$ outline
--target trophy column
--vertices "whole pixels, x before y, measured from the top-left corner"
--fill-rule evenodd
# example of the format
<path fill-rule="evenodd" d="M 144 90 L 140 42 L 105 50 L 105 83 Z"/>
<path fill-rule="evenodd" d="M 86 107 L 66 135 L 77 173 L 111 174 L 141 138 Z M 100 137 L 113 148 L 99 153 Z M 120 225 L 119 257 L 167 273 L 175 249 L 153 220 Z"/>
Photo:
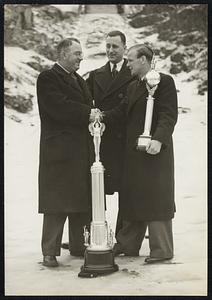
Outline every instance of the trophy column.
<path fill-rule="evenodd" d="M 153 96 L 157 88 L 160 81 L 160 74 L 155 71 L 156 70 L 152 70 L 147 73 L 146 78 L 146 85 L 148 92 L 146 111 L 145 119 L 144 130 L 143 134 L 139 135 L 138 139 L 137 140 L 136 149 L 140 151 L 146 151 L 146 147 L 151 139 L 150 130 L 151 132 L 152 119 L 154 104 L 154 98 Z"/>
<path fill-rule="evenodd" d="M 101 136 L 105 128 L 104 124 L 100 122 L 100 114 L 96 114 L 95 121 L 89 125 L 89 131 L 93 137 L 95 154 L 95 160 L 91 168 L 92 190 L 92 221 L 90 227 L 90 234 L 86 228 L 84 228 L 84 235 L 86 248 L 84 258 L 84 263 L 78 276 L 81 277 L 91 277 L 98 276 L 98 274 L 110 273 L 118 270 L 118 266 L 114 262 L 114 257 L 112 249 L 113 247 L 113 235 L 112 230 L 108 227 L 105 216 L 105 204 L 104 181 L 104 168 L 100 160 L 100 150 Z"/>

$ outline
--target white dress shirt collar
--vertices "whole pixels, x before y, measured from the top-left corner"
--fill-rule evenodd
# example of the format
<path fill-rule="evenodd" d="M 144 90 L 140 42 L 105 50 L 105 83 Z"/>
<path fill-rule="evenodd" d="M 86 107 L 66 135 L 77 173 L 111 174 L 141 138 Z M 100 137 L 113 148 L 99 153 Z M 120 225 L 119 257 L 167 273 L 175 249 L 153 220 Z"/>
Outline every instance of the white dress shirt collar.
<path fill-rule="evenodd" d="M 123 58 L 120 62 L 116 63 L 117 67 L 118 68 L 116 68 L 118 72 L 120 71 L 122 66 L 124 62 L 124 60 Z M 110 68 L 112 72 L 113 66 L 114 64 L 110 62 Z"/>
<path fill-rule="evenodd" d="M 70 74 L 71 73 L 58 62 L 55 63 L 58 64 L 66 73 Z"/>

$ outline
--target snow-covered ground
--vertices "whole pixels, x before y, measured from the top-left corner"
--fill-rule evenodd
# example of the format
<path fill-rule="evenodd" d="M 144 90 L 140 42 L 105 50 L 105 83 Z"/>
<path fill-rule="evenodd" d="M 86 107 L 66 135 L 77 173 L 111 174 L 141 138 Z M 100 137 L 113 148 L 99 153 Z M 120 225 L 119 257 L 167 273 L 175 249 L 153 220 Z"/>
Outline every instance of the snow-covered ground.
<path fill-rule="evenodd" d="M 174 77 L 179 94 L 179 106 L 185 108 L 186 113 L 181 113 L 174 133 L 175 151 L 176 197 L 177 211 L 174 224 L 175 257 L 171 263 L 144 265 L 144 258 L 149 254 L 148 240 L 144 241 L 138 258 L 120 257 L 114 259 L 119 266 L 119 271 L 112 274 L 91 279 L 83 279 L 77 277 L 84 260 L 70 256 L 68 250 L 63 250 L 59 259 L 60 267 L 53 270 L 42 266 L 41 242 L 42 216 L 37 213 L 37 205 L 38 188 L 37 184 L 39 149 L 39 142 L 40 126 L 36 103 L 33 111 L 29 114 L 22 114 L 5 108 L 5 291 L 6 295 L 142 295 L 207 295 L 207 289 L 207 132 L 207 95 L 201 96 L 197 95 L 196 82 L 183 82 L 187 74 L 182 74 Z M 104 56 L 93 55 L 104 52 L 104 43 L 103 38 L 104 32 L 114 29 L 108 26 L 108 18 L 112 18 L 113 27 L 125 31 L 132 39 L 134 30 L 122 21 L 121 16 L 89 15 L 82 17 L 76 29 L 76 35 L 82 40 L 85 47 L 87 39 L 92 34 L 92 24 L 102 35 L 96 38 L 103 42 L 86 48 L 84 61 L 79 72 L 82 74 L 101 65 L 105 60 Z M 107 196 L 107 219 L 114 230 L 117 211 L 117 193 L 113 196 Z M 67 228 L 65 228 L 63 241 L 67 241 Z M 165 68 L 166 64 L 161 62 L 159 66 Z M 136 29 L 133 39 L 131 43 L 136 40 Z M 14 118 L 21 121 L 15 123 Z"/>

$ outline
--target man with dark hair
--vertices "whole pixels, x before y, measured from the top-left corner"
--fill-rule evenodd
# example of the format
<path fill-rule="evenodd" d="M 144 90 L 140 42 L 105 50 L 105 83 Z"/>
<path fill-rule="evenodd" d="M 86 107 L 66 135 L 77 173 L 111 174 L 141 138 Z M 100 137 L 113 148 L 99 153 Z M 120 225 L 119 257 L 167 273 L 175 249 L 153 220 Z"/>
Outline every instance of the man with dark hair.
<path fill-rule="evenodd" d="M 76 72 L 79 68 L 82 57 L 82 51 L 80 43 L 77 39 L 69 38 L 62 41 L 57 47 L 58 55 L 58 60 L 51 69 L 41 72 L 37 81 L 37 94 L 41 125 L 40 152 L 39 177 L 39 213 L 44 213 L 42 240 L 43 266 L 51 267 L 55 267 L 59 265 L 55 256 L 59 256 L 64 224 L 67 216 L 69 220 L 69 231 L 70 251 L 71 255 L 82 256 L 84 251 L 83 230 L 83 226 L 89 223 L 91 218 L 91 200 L 89 170 L 89 142 L 88 127 L 90 114 L 94 112 L 92 105 L 92 98 L 85 82 Z"/>
<path fill-rule="evenodd" d="M 177 119 L 178 112 L 177 105 L 177 95 L 175 85 L 171 76 L 160 73 L 160 81 L 154 95 L 155 98 L 151 131 L 151 139 L 144 152 L 135 150 L 136 141 L 139 135 L 143 133 L 145 120 L 148 91 L 145 76 L 151 69 L 151 63 L 153 55 L 153 51 L 147 46 L 143 44 L 131 47 L 128 52 L 128 65 L 133 75 L 137 76 L 138 80 L 131 83 L 128 88 L 126 100 L 113 110 L 104 112 L 103 122 L 108 126 L 111 124 L 116 124 L 122 117 L 127 118 L 127 138 L 125 162 L 119 212 L 122 219 L 122 226 L 116 235 L 117 243 L 117 248 L 126 255 L 132 253 L 137 257 L 145 235 L 146 227 L 148 227 L 149 235 L 150 256 L 145 259 L 145 263 L 151 263 L 160 262 L 172 258 L 174 254 L 173 249 L 172 219 L 175 212 L 174 189 L 174 160 L 172 135 Z"/>
<path fill-rule="evenodd" d="M 109 110 L 114 108 L 119 105 L 126 95 L 127 88 L 129 84 L 133 79 L 133 78 L 127 65 L 127 61 L 124 57 L 126 49 L 126 37 L 121 31 L 110 31 L 106 37 L 106 54 L 109 61 L 103 66 L 90 72 L 88 79 L 86 81 L 88 85 L 95 103 L 95 106 L 101 110 Z M 125 119 L 119 122 L 121 123 L 110 126 L 110 123 L 106 128 L 102 137 L 101 150 L 100 156 L 105 168 L 105 193 L 109 195 L 115 192 L 120 192 L 120 187 L 123 170 L 123 159 L 126 137 L 126 128 Z M 117 220 L 116 233 L 122 225 L 122 221 L 118 215 Z M 120 200 L 120 193 L 119 195 L 119 202 Z"/>

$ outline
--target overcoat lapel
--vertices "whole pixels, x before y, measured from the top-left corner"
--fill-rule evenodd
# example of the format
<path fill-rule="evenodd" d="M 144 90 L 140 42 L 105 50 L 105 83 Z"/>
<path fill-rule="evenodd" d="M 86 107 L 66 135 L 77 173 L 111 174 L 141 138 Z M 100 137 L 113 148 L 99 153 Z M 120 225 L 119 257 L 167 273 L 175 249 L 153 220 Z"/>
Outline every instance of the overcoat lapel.
<path fill-rule="evenodd" d="M 128 62 L 124 61 L 123 65 L 120 71 L 115 79 L 116 80 L 113 80 L 107 92 L 107 96 L 117 90 L 121 87 L 126 84 L 126 82 L 130 80 L 132 77 L 130 71 L 126 65 L 126 63 Z"/>
<path fill-rule="evenodd" d="M 112 78 L 111 73 L 109 61 L 108 63 L 97 71 L 95 79 L 96 79 L 96 82 L 101 89 L 103 93 L 102 96 L 102 101 L 107 98 L 110 94 L 114 93 L 117 90 L 122 86 L 126 84 L 126 82 L 130 80 L 131 78 L 131 74 L 127 66 L 126 67 L 127 61 L 125 60 L 120 71 L 114 81 Z"/>
<path fill-rule="evenodd" d="M 57 64 L 56 63 L 53 67 L 53 70 L 58 73 L 60 74 L 63 79 L 64 82 L 72 88 L 74 89 L 81 94 L 82 94 L 82 91 L 76 79 L 74 79 L 71 75 L 67 73 Z M 75 74 L 77 77 L 76 73 Z"/>
<path fill-rule="evenodd" d="M 147 97 L 147 92 L 146 85 L 144 81 L 142 83 L 138 83 L 138 81 L 135 81 L 134 84 L 135 86 L 133 91 L 131 95 L 130 96 L 127 110 L 127 114 L 129 114 L 130 111 L 137 101 L 142 99 L 142 101 L 146 100 L 145 93 Z"/>
<path fill-rule="evenodd" d="M 68 74 L 64 76 L 64 79 L 70 87 L 81 94 L 82 94 L 82 91 L 79 84 L 79 80 L 78 82 L 76 78 L 75 80 L 71 75 Z"/>
<path fill-rule="evenodd" d="M 108 89 L 108 85 L 111 86 L 108 83 L 112 81 L 112 78 L 110 69 L 109 62 L 108 63 L 98 70 L 97 70 L 95 79 L 98 86 L 99 86 L 103 93 L 103 97 Z"/>
<path fill-rule="evenodd" d="M 84 97 L 82 98 L 85 99 L 86 104 L 92 105 L 92 97 L 87 86 L 86 82 L 76 73 L 75 72 L 76 77 L 77 77 L 80 88 L 83 93 Z"/>

